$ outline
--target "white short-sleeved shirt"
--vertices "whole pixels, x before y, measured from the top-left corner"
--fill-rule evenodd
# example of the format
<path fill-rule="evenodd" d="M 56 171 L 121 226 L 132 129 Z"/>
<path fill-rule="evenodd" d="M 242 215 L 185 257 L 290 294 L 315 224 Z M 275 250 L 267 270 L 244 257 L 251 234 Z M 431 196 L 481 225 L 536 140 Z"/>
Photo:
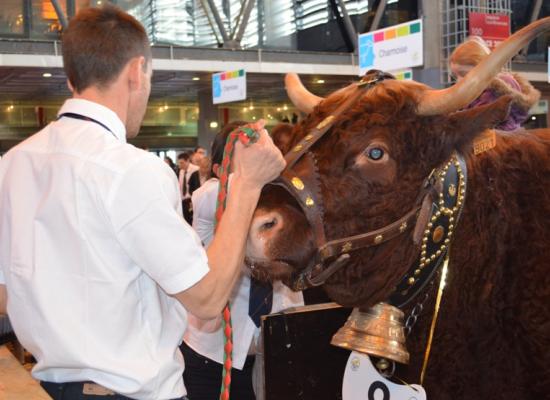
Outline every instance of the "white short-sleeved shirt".
<path fill-rule="evenodd" d="M 124 125 L 114 112 L 98 104 L 79 99 L 65 101 L 60 113 L 76 113 L 92 118 L 105 126 L 77 119 L 62 117 L 8 152 L 0 163 L 0 271 L 8 292 L 8 314 L 20 341 L 38 360 L 32 372 L 36 379 L 54 382 L 93 381 L 114 391 L 136 399 L 170 399 L 183 396 L 185 392 L 182 378 L 183 360 L 178 347 L 187 322 L 187 313 L 178 301 L 168 295 L 183 291 L 198 282 L 208 271 L 207 257 L 197 236 L 183 220 L 177 179 L 165 163 L 155 156 L 126 143 Z"/>
<path fill-rule="evenodd" d="M 233 333 L 233 367 L 242 370 L 251 344 L 255 344 L 259 334 L 259 330 L 248 315 L 250 286 L 250 277 L 243 266 L 243 273 L 233 289 L 231 300 L 231 314 Z M 188 346 L 200 354 L 219 363 L 223 363 L 223 356 L 224 338 L 221 325 L 217 324 L 218 321 L 210 321 L 206 322 L 197 318 L 189 312 L 187 329 L 184 336 L 184 340 Z M 205 245 L 209 244 L 213 237 L 216 203 L 218 191 L 218 179 L 213 178 L 193 192 L 192 199 L 194 212 L 193 219 L 193 227 L 197 232 Z M 304 305 L 302 292 L 294 292 L 277 280 L 273 285 L 273 300 L 271 312 L 277 312 L 292 307 Z"/>

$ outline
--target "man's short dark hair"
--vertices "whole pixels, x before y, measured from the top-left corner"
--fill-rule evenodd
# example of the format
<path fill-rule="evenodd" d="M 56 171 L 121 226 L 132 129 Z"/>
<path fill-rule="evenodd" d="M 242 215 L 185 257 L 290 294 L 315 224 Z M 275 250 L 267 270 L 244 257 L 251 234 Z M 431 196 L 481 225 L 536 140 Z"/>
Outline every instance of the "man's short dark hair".
<path fill-rule="evenodd" d="M 189 161 L 190 157 L 189 153 L 185 152 L 181 153 L 177 156 L 178 161 L 179 160 L 183 160 L 182 159 L 186 161 Z"/>
<path fill-rule="evenodd" d="M 201 146 L 198 146 L 194 149 L 194 153 L 198 153 L 196 152 L 200 149 L 206 150 Z"/>
<path fill-rule="evenodd" d="M 91 7 L 82 9 L 70 22 L 68 28 L 63 32 L 62 39 L 64 70 L 73 89 L 78 93 L 93 85 L 105 87 L 116 79 L 129 61 L 135 57 L 144 56 L 147 62 L 151 59 L 151 51 L 149 41 L 144 28 L 135 18 L 116 7 L 111 5 L 106 5 L 100 8 Z"/>

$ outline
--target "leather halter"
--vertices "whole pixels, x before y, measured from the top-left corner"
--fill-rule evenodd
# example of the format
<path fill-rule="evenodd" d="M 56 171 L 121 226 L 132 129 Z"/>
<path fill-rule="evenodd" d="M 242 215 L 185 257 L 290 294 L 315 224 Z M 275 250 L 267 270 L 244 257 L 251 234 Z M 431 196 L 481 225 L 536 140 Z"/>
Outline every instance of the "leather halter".
<path fill-rule="evenodd" d="M 317 252 L 307 267 L 293 278 L 291 285 L 292 290 L 303 290 L 309 287 L 322 285 L 330 276 L 348 263 L 352 251 L 379 245 L 400 235 L 416 225 L 420 209 L 424 208 L 424 213 L 429 213 L 428 229 L 424 233 L 421 255 L 417 265 L 413 265 L 397 287 L 390 300 L 396 306 L 404 305 L 424 287 L 440 265 L 448 247 L 452 230 L 458 219 L 462 206 L 466 181 L 464 177 L 466 166 L 461 156 L 455 155 L 445 166 L 433 171 L 423 184 L 413 208 L 398 220 L 384 227 L 370 232 L 329 241 L 326 238 L 323 216 L 324 210 L 320 185 L 321 184 L 315 158 L 310 149 L 330 130 L 341 115 L 350 108 L 374 85 L 386 79 L 395 79 L 392 75 L 371 69 L 355 86 L 351 95 L 332 113 L 322 121 L 285 155 L 287 166 L 278 179 L 270 184 L 283 187 L 299 204 L 313 230 Z M 437 232 L 431 242 L 427 236 L 434 222 L 442 221 L 434 228 Z M 453 192 L 449 185 L 454 185 L 454 196 L 448 195 Z M 442 192 L 447 189 L 447 196 Z M 443 247 L 437 247 L 441 242 Z"/>

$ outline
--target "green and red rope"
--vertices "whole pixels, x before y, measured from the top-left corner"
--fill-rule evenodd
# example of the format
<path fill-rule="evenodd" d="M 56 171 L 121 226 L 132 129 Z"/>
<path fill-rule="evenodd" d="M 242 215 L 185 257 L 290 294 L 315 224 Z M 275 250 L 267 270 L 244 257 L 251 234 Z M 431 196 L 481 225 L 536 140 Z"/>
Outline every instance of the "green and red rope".
<path fill-rule="evenodd" d="M 258 133 L 249 127 L 243 126 L 231 132 L 228 137 L 224 149 L 224 153 L 221 165 L 218 172 L 219 180 L 219 186 L 215 218 L 216 229 L 226 207 L 229 179 L 230 166 L 235 148 L 236 142 L 240 141 L 243 145 L 247 146 L 258 140 Z M 233 341 L 232 334 L 231 311 L 229 301 L 222 312 L 222 328 L 224 336 L 224 354 L 221 391 L 220 394 L 220 400 L 229 400 L 230 394 Z"/>

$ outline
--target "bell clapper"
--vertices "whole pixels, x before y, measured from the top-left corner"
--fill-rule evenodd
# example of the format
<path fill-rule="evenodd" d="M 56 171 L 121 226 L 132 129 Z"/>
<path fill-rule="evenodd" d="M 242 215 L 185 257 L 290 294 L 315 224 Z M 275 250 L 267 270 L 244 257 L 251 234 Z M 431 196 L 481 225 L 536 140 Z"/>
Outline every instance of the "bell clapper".
<path fill-rule="evenodd" d="M 375 366 L 379 373 L 386 378 L 392 378 L 395 371 L 395 362 L 391 360 L 389 360 L 385 358 L 380 358 L 375 364 Z"/>

